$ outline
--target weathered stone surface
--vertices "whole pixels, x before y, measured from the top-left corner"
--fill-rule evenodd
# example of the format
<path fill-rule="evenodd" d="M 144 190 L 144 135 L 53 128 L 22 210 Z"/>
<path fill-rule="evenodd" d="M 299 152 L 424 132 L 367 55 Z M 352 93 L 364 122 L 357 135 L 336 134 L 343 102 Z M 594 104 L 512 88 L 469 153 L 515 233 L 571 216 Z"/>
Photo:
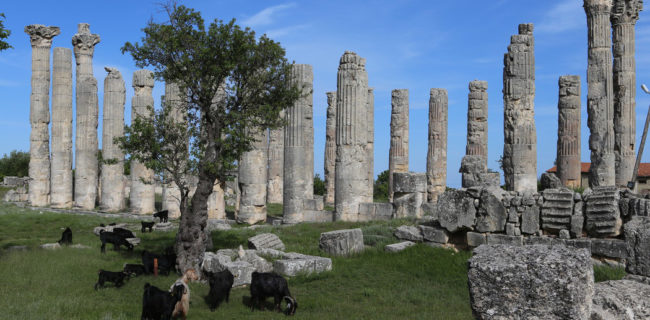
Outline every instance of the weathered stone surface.
<path fill-rule="evenodd" d="M 335 173 L 336 151 L 336 92 L 326 92 L 328 105 L 327 109 L 326 128 L 326 139 L 325 146 L 324 165 L 325 199 L 325 203 L 330 204 L 334 204 L 335 186 Z"/>
<path fill-rule="evenodd" d="M 428 139 L 427 166 L 426 165 L 427 184 L 427 202 L 435 203 L 440 195 L 446 190 L 447 168 L 447 149 L 448 95 L 446 89 L 438 89 L 432 88 L 430 91 L 429 108 Z"/>
<path fill-rule="evenodd" d="M 422 204 L 426 202 L 426 175 L 423 173 L 412 173 L 395 173 L 393 179 L 393 194 L 394 216 L 398 218 L 407 217 L 422 217 L 423 213 L 421 209 Z"/>
<path fill-rule="evenodd" d="M 561 239 L 570 239 L 570 234 L 569 230 L 564 229 L 559 231 L 558 236 Z"/>
<path fill-rule="evenodd" d="M 393 216 L 393 204 L 387 203 L 361 203 L 359 206 L 359 221 L 385 220 L 390 220 Z"/>
<path fill-rule="evenodd" d="M 69 208 L 73 205 L 72 149 L 72 51 L 67 48 L 54 48 L 53 55 L 52 98 L 52 134 L 51 175 L 50 186 L 51 190 L 50 201 L 51 208 Z"/>
<path fill-rule="evenodd" d="M 443 244 L 448 242 L 449 238 L 449 234 L 446 230 L 441 228 L 433 227 L 422 225 L 419 226 L 421 235 L 424 240 Z"/>
<path fill-rule="evenodd" d="M 537 192 L 537 158 L 536 129 L 534 115 L 535 81 L 535 68 L 533 24 L 519 24 L 518 35 L 512 35 L 508 51 L 504 56 L 503 80 L 504 116 L 504 143 L 503 160 L 504 176 L 507 190 Z"/>
<path fill-rule="evenodd" d="M 389 154 L 389 182 L 388 184 L 389 202 L 393 202 L 395 189 L 394 180 L 394 173 L 408 173 L 409 157 L 409 100 L 408 89 L 394 89 L 392 92 L 391 106 L 392 104 L 391 115 L 390 130 L 391 136 Z"/>
<path fill-rule="evenodd" d="M 576 75 L 568 75 L 566 76 L 561 76 L 558 81 L 559 88 L 558 111 L 558 129 L 557 152 L 557 169 L 556 173 L 562 184 L 567 187 L 579 187 L 581 183 L 581 138 L 580 134 L 581 130 L 581 90 L 580 77 Z"/>
<path fill-rule="evenodd" d="M 467 123 L 467 138 L 466 153 L 462 160 L 460 170 L 462 174 L 462 186 L 465 188 L 483 185 L 480 175 L 487 172 L 487 147 L 488 125 L 487 119 L 488 115 L 488 106 L 487 81 L 480 81 L 476 80 L 469 83 Z"/>
<path fill-rule="evenodd" d="M 629 320 L 636 319 L 650 319 L 650 303 L 647 298 L 650 294 L 650 285 L 628 280 L 619 280 L 617 281 L 607 281 L 596 283 L 594 292 L 591 319 L 596 320 L 623 319 Z"/>
<path fill-rule="evenodd" d="M 422 233 L 418 227 L 412 226 L 402 225 L 396 229 L 394 233 L 395 237 L 396 237 L 401 240 L 418 241 L 422 241 L 423 237 Z"/>
<path fill-rule="evenodd" d="M 205 252 L 202 262 L 202 269 L 206 271 L 213 272 L 220 272 L 226 269 L 227 264 L 232 263 L 232 257 L 229 255 L 218 252 L 219 253 Z"/>
<path fill-rule="evenodd" d="M 266 131 L 262 132 L 257 131 L 253 133 L 255 141 L 252 145 L 252 150 L 243 153 L 238 164 L 239 171 L 238 180 L 241 193 L 240 200 L 239 210 L 236 217 L 237 221 L 242 223 L 253 224 L 266 221 L 266 202 L 267 180 L 267 135 Z"/>
<path fill-rule="evenodd" d="M 621 215 L 634 216 L 650 216 L 650 199 L 640 198 L 633 198 L 628 200 L 627 205 L 627 210 L 621 210 Z M 624 202 L 624 199 L 620 199 L 619 205 Z"/>
<path fill-rule="evenodd" d="M 486 234 L 482 233 L 472 232 L 467 232 L 466 237 L 467 245 L 471 247 L 477 247 L 483 244 L 487 244 L 487 238 Z"/>
<path fill-rule="evenodd" d="M 177 230 L 179 229 L 170 222 L 157 222 L 152 228 L 153 230 L 167 232 Z"/>
<path fill-rule="evenodd" d="M 561 188 L 557 189 L 545 189 L 542 194 L 544 201 L 541 210 L 542 227 L 544 230 L 556 233 L 563 229 L 570 229 L 571 221 L 571 217 L 573 213 L 573 197 L 574 199 L 573 192 L 565 188 Z"/>
<path fill-rule="evenodd" d="M 133 159 L 131 163 L 131 168 L 130 209 L 131 212 L 137 214 L 152 214 L 155 210 L 155 195 L 154 174 L 152 170 L 146 168 L 143 164 Z M 133 73 L 132 87 L 133 85 L 134 93 L 132 100 L 131 119 L 142 118 L 149 119 L 154 116 L 147 107 L 154 107 L 154 102 L 152 94 L 154 83 L 153 72 L 146 70 L 138 70 Z"/>
<path fill-rule="evenodd" d="M 302 255 L 300 257 L 292 259 L 291 258 L 273 261 L 273 271 L 286 276 L 295 276 L 301 274 L 310 274 L 319 273 L 332 270 L 332 262 L 330 258 L 314 256 Z"/>
<path fill-rule="evenodd" d="M 256 250 L 245 250 L 244 256 L 238 258 L 238 261 L 244 261 L 250 263 L 254 267 L 256 272 L 269 272 L 273 271 L 273 264 L 265 259 L 261 257 L 257 254 Z"/>
<path fill-rule="evenodd" d="M 308 210 L 304 210 L 303 213 L 303 222 L 333 222 L 334 220 L 334 212 L 330 211 L 321 210 L 321 211 Z"/>
<path fill-rule="evenodd" d="M 462 229 L 473 230 L 476 218 L 476 209 L 474 206 L 474 200 L 467 192 L 459 190 L 448 190 L 442 194 L 438 201 L 436 208 L 436 212 L 438 212 L 438 219 L 441 226 L 452 233 Z"/>
<path fill-rule="evenodd" d="M 366 165 L 368 170 L 367 185 L 368 183 L 367 194 L 367 199 L 373 199 L 374 195 L 374 126 L 374 88 L 368 88 L 366 104 L 366 115 L 367 137 L 366 152 L 367 160 Z"/>
<path fill-rule="evenodd" d="M 219 231 L 223 231 L 232 229 L 231 225 L 225 220 L 208 218 L 207 222 L 206 223 L 206 229 L 205 227 L 206 232 Z"/>
<path fill-rule="evenodd" d="M 221 182 L 216 180 L 213 186 L 212 192 L 208 198 L 207 207 L 208 219 L 226 219 L 226 215 L 225 208 L 226 207 L 225 200 L 225 194 L 223 189 L 226 185 Z"/>
<path fill-rule="evenodd" d="M 626 259 L 628 255 L 626 248 L 626 243 L 624 240 L 614 239 L 591 239 L 591 251 L 593 255 L 602 257 L 622 259 Z"/>
<path fill-rule="evenodd" d="M 409 247 L 416 245 L 416 243 L 411 241 L 405 241 L 397 243 L 388 245 L 386 245 L 383 249 L 387 252 L 391 252 L 393 253 L 402 251 L 408 248 Z"/>
<path fill-rule="evenodd" d="M 262 233 L 264 234 L 259 234 L 248 239 L 248 246 L 250 249 L 254 249 L 258 250 L 264 248 L 268 248 L 283 251 L 285 250 L 285 245 L 277 235 L 270 233 Z"/>
<path fill-rule="evenodd" d="M 267 203 L 282 203 L 283 199 L 283 176 L 284 154 L 284 128 L 278 128 L 280 129 L 269 130 L 268 155 L 268 169 L 267 192 Z M 284 117 L 284 112 L 282 112 L 280 117 Z"/>
<path fill-rule="evenodd" d="M 435 203 L 432 202 L 428 203 L 423 203 L 421 207 L 423 217 L 429 217 L 431 220 L 436 221 L 438 220 L 438 214 L 436 210 L 437 197 Z"/>
<path fill-rule="evenodd" d="M 244 261 L 235 261 L 230 263 L 226 264 L 226 267 L 235 278 L 234 279 L 233 287 L 237 287 L 245 285 L 250 285 L 252 277 L 252 273 L 256 271 L 255 266 L 248 262 Z"/>
<path fill-rule="evenodd" d="M 633 217 L 630 221 L 625 224 L 624 228 L 626 248 L 628 257 L 627 260 L 626 271 L 631 274 L 639 275 L 643 276 L 650 277 L 650 218 L 646 217 Z"/>
<path fill-rule="evenodd" d="M 102 157 L 104 161 L 101 164 L 101 196 L 100 209 L 110 212 L 116 212 L 125 208 L 124 179 L 123 180 L 124 164 L 124 152 L 113 142 L 114 138 L 124 136 L 124 109 L 126 93 L 125 85 L 121 74 L 118 69 L 106 67 L 105 69 L 108 73 L 104 81 L 104 92 L 102 138 Z"/>
<path fill-rule="evenodd" d="M 507 218 L 507 213 L 505 208 L 501 201 L 489 191 L 483 190 L 481 193 L 479 201 L 480 205 L 476 217 L 476 224 L 475 229 L 479 232 L 489 232 L 504 231 L 505 225 Z"/>
<path fill-rule="evenodd" d="M 601 186 L 615 186 L 615 164 L 614 145 L 615 141 L 614 126 L 613 83 L 610 17 L 612 5 L 612 0 L 584 0 L 584 9 L 587 17 L 588 35 L 588 62 L 587 77 L 588 89 L 587 100 L 588 126 L 590 130 L 589 147 L 591 151 L 591 164 L 589 174 L 589 183 L 590 187 Z"/>
<path fill-rule="evenodd" d="M 314 195 L 313 191 L 314 169 L 314 137 L 313 114 L 313 66 L 306 64 L 294 64 L 294 68 L 299 70 L 302 88 L 304 96 L 299 101 L 301 102 L 303 110 L 303 120 L 302 120 L 305 155 L 305 166 L 303 171 L 305 175 L 305 199 L 312 199 Z"/>
<path fill-rule="evenodd" d="M 523 245 L 523 236 L 513 236 L 501 234 L 487 234 L 486 239 L 487 237 L 487 244 L 492 245 L 501 244 L 499 245 L 521 246 Z"/>
<path fill-rule="evenodd" d="M 185 103 L 186 99 L 185 95 L 181 93 L 179 86 L 175 83 L 165 83 L 165 104 L 163 107 L 168 110 L 169 116 L 174 123 L 181 124 L 185 124 L 187 120 L 185 113 Z M 180 199 L 181 197 L 179 188 L 170 176 L 170 173 L 165 172 L 165 184 L 163 185 L 162 200 L 162 210 L 168 210 L 169 218 L 177 218 L 181 216 Z M 177 151 L 187 154 L 187 149 Z M 191 177 L 181 177 L 184 179 L 188 179 Z"/>
<path fill-rule="evenodd" d="M 619 235 L 621 231 L 622 221 L 620 215 L 618 203 L 620 199 L 618 189 L 613 187 L 594 187 L 591 194 L 585 197 L 585 215 L 586 219 L 585 228 L 590 237 L 613 237 Z"/>
<path fill-rule="evenodd" d="M 60 249 L 62 248 L 60 244 L 56 242 L 54 243 L 48 243 L 40 245 L 39 247 L 43 249 L 49 250 L 53 250 Z"/>
<path fill-rule="evenodd" d="M 571 236 L 575 238 L 581 238 L 584 224 L 584 216 L 580 215 L 572 215 L 571 218 L 570 228 Z"/>
<path fill-rule="evenodd" d="M 354 229 L 347 229 L 321 233 L 319 241 L 319 248 L 328 254 L 340 256 L 345 256 L 357 253 L 363 251 L 364 247 L 362 230 L 358 228 Z"/>
<path fill-rule="evenodd" d="M 594 291 L 593 268 L 588 250 L 567 248 L 563 246 L 553 246 L 537 245 L 520 247 L 500 245 L 484 245 L 475 249 L 473 257 L 469 261 L 468 279 L 470 294 L 470 300 L 474 317 L 478 319 L 589 319 Z"/>
<path fill-rule="evenodd" d="M 521 232 L 527 234 L 534 234 L 538 232 L 540 228 L 540 221 L 539 223 L 540 211 L 537 206 L 530 206 L 525 209 L 521 216 Z"/>
<path fill-rule="evenodd" d="M 541 189 L 542 191 L 546 189 L 555 188 L 559 188 L 563 187 L 562 183 L 555 173 L 551 173 L 545 172 L 546 173 L 542 173 L 540 180 L 541 185 Z"/>

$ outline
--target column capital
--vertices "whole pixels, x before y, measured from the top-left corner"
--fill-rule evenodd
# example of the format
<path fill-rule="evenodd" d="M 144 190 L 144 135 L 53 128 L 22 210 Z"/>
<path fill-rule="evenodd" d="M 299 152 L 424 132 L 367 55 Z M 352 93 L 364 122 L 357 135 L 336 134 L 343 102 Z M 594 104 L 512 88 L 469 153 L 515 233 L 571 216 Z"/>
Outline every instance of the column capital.
<path fill-rule="evenodd" d="M 73 36 L 72 40 L 72 44 L 74 48 L 75 57 L 77 58 L 81 55 L 88 55 L 92 57 L 94 50 L 94 46 L 100 42 L 100 36 L 96 34 L 91 34 L 89 24 L 85 23 L 80 23 L 78 26 L 78 33 Z"/>
<path fill-rule="evenodd" d="M 635 24 L 639 17 L 639 13 L 643 8 L 643 0 L 614 0 L 613 5 L 611 11 L 611 22 L 613 25 L 622 24 L 628 23 Z"/>
<path fill-rule="evenodd" d="M 54 37 L 60 34 L 60 28 L 53 26 L 47 26 L 39 24 L 33 24 L 25 27 L 23 31 L 30 36 L 31 47 L 51 47 L 53 37 Z"/>
<path fill-rule="evenodd" d="M 583 6 L 585 10 L 586 13 L 596 14 L 600 13 L 604 13 L 609 14 L 611 11 L 613 3 L 613 0 L 584 0 Z"/>

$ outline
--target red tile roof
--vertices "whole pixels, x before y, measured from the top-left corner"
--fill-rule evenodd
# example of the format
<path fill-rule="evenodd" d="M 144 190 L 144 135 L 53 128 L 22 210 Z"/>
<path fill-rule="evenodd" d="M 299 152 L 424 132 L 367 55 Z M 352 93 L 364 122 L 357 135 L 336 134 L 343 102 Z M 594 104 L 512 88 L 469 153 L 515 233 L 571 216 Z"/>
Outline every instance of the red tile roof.
<path fill-rule="evenodd" d="M 650 177 L 650 163 L 640 163 L 639 166 L 638 173 L 638 177 Z M 581 162 L 581 173 L 588 173 L 590 168 L 590 163 L 585 162 Z M 556 172 L 558 167 L 554 166 L 553 167 L 547 170 L 546 172 Z"/>

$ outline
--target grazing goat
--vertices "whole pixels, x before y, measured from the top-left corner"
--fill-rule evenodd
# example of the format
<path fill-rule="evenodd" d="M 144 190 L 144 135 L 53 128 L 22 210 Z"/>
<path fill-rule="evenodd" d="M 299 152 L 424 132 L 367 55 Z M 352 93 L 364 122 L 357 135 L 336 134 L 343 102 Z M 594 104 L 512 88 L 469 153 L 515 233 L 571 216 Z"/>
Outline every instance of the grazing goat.
<path fill-rule="evenodd" d="M 107 271 L 100 269 L 98 273 L 99 277 L 97 282 L 94 287 L 95 291 L 98 287 L 103 287 L 105 282 L 112 282 L 118 288 L 122 286 L 125 279 L 128 279 L 128 275 L 122 271 L 115 272 Z"/>
<path fill-rule="evenodd" d="M 168 275 L 170 271 L 175 270 L 176 260 L 176 256 L 172 250 L 167 249 L 165 254 L 161 255 L 149 252 L 144 250 L 142 254 L 142 264 L 144 265 L 146 273 L 149 274 L 153 273 L 154 265 L 154 259 L 158 259 L 158 269 L 161 274 Z"/>
<path fill-rule="evenodd" d="M 181 300 L 177 302 L 174 309 L 172 313 L 172 318 L 182 317 L 183 320 L 185 320 L 187 315 L 189 311 L 190 297 L 190 290 L 188 284 L 191 281 L 196 281 L 199 279 L 198 275 L 194 269 L 188 269 L 181 278 L 177 279 L 175 283 L 170 287 L 170 291 L 174 289 L 175 286 L 183 286 L 184 289 Z"/>
<path fill-rule="evenodd" d="M 141 320 L 159 320 L 157 319 L 166 320 L 171 319 L 172 313 L 176 304 L 181 298 L 184 290 L 183 286 L 177 286 L 173 287 L 171 292 L 163 291 L 156 287 L 146 283 L 144 287 L 143 300 L 143 307 L 141 316 Z"/>
<path fill-rule="evenodd" d="M 168 222 L 168 210 L 162 210 L 164 211 L 160 211 L 153 214 L 153 217 L 156 218 L 156 217 L 160 219 L 160 222 Z"/>
<path fill-rule="evenodd" d="M 135 238 L 135 234 L 131 231 L 127 229 L 121 228 L 113 228 L 112 232 L 121 236 L 126 239 L 127 238 Z"/>
<path fill-rule="evenodd" d="M 102 243 L 101 250 L 102 253 L 105 253 L 105 246 L 107 242 L 113 244 L 115 250 L 118 250 L 121 245 L 127 246 L 128 250 L 133 250 L 133 245 L 126 240 L 125 238 L 118 234 L 101 230 L 100 233 L 100 239 Z"/>
<path fill-rule="evenodd" d="M 155 222 L 149 222 L 141 221 L 141 232 L 144 233 L 145 233 L 147 228 L 149 229 L 149 232 L 152 232 L 152 227 L 154 226 Z"/>
<path fill-rule="evenodd" d="M 61 239 L 57 242 L 61 245 L 66 244 L 72 244 L 72 232 L 70 228 L 68 226 L 62 233 Z"/>
<path fill-rule="evenodd" d="M 234 282 L 234 277 L 228 269 L 220 272 L 215 273 L 207 272 L 203 272 L 208 276 L 210 289 L 207 299 L 211 311 L 216 311 L 215 310 L 224 299 L 227 303 L 229 300 L 229 294 L 231 289 Z"/>
<path fill-rule="evenodd" d="M 298 307 L 296 300 L 291 296 L 286 279 L 274 272 L 266 273 L 253 272 L 250 288 L 251 298 L 251 310 L 253 311 L 256 303 L 261 310 L 263 310 L 263 306 L 262 304 L 267 297 L 274 297 L 274 304 L 278 312 L 282 312 L 280 305 L 283 298 L 287 303 L 287 308 L 284 312 L 288 315 L 293 315 Z"/>
<path fill-rule="evenodd" d="M 125 273 L 130 276 L 138 276 L 146 273 L 145 266 L 141 264 L 124 264 L 123 271 Z"/>

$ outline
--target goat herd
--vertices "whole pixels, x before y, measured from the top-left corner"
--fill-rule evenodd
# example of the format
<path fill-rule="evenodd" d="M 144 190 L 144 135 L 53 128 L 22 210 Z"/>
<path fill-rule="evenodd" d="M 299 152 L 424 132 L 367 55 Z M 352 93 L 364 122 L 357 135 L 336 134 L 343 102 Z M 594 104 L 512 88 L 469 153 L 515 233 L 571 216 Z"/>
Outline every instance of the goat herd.
<path fill-rule="evenodd" d="M 173 283 L 168 291 L 156 287 L 147 283 L 144 287 L 142 311 L 141 319 L 174 319 L 179 318 L 186 319 L 189 310 L 190 294 L 189 281 L 199 281 L 199 275 L 195 269 L 188 269 Z M 168 247 L 161 255 L 144 250 L 141 256 L 143 264 L 125 264 L 122 271 L 113 271 L 99 270 L 97 282 L 94 286 L 95 291 L 107 282 L 113 283 L 115 287 L 120 288 L 129 277 L 156 274 L 168 275 L 171 270 L 178 273 L 176 263 L 176 255 L 172 247 Z M 284 314 L 293 315 L 297 308 L 297 303 L 290 293 L 286 279 L 280 275 L 272 272 L 266 273 L 253 272 L 250 286 L 251 302 L 251 311 L 257 306 L 262 311 L 264 300 L 268 297 L 274 297 L 274 305 L 278 312 L 282 311 L 280 305 L 283 299 L 288 304 Z M 227 269 L 215 273 L 206 271 L 202 272 L 210 287 L 209 293 L 205 300 L 213 312 L 224 300 L 228 303 L 230 291 L 234 282 L 234 275 Z M 105 246 L 107 242 L 113 244 L 115 250 L 119 250 L 120 246 L 125 246 L 129 250 L 133 250 L 133 246 L 127 239 L 136 237 L 129 229 L 115 227 L 110 231 L 100 230 L 101 252 L 105 254 Z M 63 232 L 59 244 L 72 244 L 72 232 L 70 228 L 66 228 Z M 155 222 L 141 222 L 142 226 L 141 230 L 144 234 L 148 228 L 150 233 Z M 153 215 L 163 221 L 167 221 L 167 212 L 163 211 Z"/>

